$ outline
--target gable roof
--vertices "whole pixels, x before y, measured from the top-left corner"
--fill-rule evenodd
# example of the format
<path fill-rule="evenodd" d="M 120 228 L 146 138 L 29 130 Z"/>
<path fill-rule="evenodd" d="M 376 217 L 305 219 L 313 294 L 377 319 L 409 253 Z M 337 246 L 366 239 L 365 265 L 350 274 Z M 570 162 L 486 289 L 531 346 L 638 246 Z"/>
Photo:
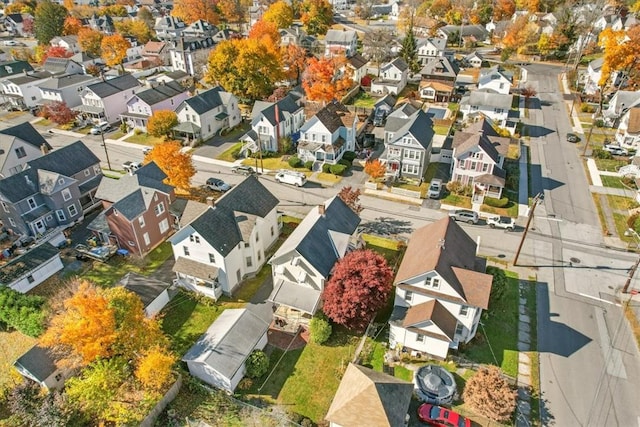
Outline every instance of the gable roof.
<path fill-rule="evenodd" d="M 36 345 L 29 350 L 17 359 L 14 364 L 19 370 L 22 370 L 30 374 L 36 381 L 43 382 L 57 370 L 54 357 L 46 347 Z"/>
<path fill-rule="evenodd" d="M 45 71 L 48 71 L 54 74 L 58 74 L 66 72 L 67 67 L 72 63 L 76 63 L 69 58 L 52 57 L 48 57 L 45 61 L 42 67 Z"/>
<path fill-rule="evenodd" d="M 386 105 L 392 108 L 394 107 L 397 101 L 396 100 L 391 94 L 388 94 L 383 97 L 377 100 L 373 107 L 377 109 L 379 106 Z"/>
<path fill-rule="evenodd" d="M 430 37 L 428 38 L 418 38 L 416 41 L 417 47 L 418 49 L 423 46 L 430 44 L 434 46 L 437 50 L 444 50 L 446 47 L 447 38 L 441 37 Z"/>
<path fill-rule="evenodd" d="M 352 30 L 343 30 L 329 29 L 325 36 L 325 43 L 328 44 L 332 43 L 341 44 L 350 43 L 355 37 L 357 40 L 357 35 L 356 31 Z"/>
<path fill-rule="evenodd" d="M 369 61 L 363 56 L 359 53 L 356 53 L 347 59 L 347 61 L 353 68 L 357 70 L 365 66 Z"/>
<path fill-rule="evenodd" d="M 397 68 L 400 72 L 403 72 L 408 69 L 408 65 L 407 64 L 402 58 L 398 57 L 393 60 L 384 65 L 383 64 L 382 70 L 385 70 L 389 68 L 393 67 Z"/>
<path fill-rule="evenodd" d="M 293 114 L 302 108 L 298 103 L 298 97 L 290 93 L 283 98 L 274 103 L 259 101 L 256 102 L 252 111 L 252 116 L 253 120 L 260 120 L 262 116 L 272 125 L 276 125 L 277 121 L 284 122 L 287 118 L 285 113 Z M 276 105 L 277 107 L 279 119 L 276 121 Z M 252 120 L 252 125 L 254 124 Z"/>
<path fill-rule="evenodd" d="M 452 143 L 452 148 L 456 149 L 456 156 L 463 154 L 473 147 L 478 146 L 486 153 L 490 156 L 493 161 L 497 163 L 499 160 L 499 156 L 506 157 L 511 140 L 509 137 L 494 136 L 490 133 L 474 132 L 470 127 L 464 131 L 455 132 Z"/>
<path fill-rule="evenodd" d="M 230 98 L 230 94 L 224 91 L 222 87 L 217 86 L 209 90 L 200 93 L 183 101 L 186 104 L 194 110 L 198 114 L 203 114 L 225 104 Z"/>
<path fill-rule="evenodd" d="M 349 113 L 348 109 L 342 104 L 337 101 L 335 101 L 328 104 L 323 108 L 317 112 L 316 112 L 315 116 L 327 129 L 331 133 L 333 133 L 340 128 L 344 126 L 342 116 Z"/>
<path fill-rule="evenodd" d="M 30 272 L 42 264 L 57 256 L 59 253 L 58 249 L 53 246 L 49 243 L 44 243 L 28 251 L 4 265 L 0 270 L 0 285 L 7 286 Z"/>
<path fill-rule="evenodd" d="M 636 133 L 640 133 L 640 107 L 636 107 L 628 110 L 629 120 L 627 128 L 627 133 L 633 134 Z"/>
<path fill-rule="evenodd" d="M 381 372 L 351 363 L 347 368 L 325 418 L 332 423 L 346 427 L 354 427 L 363 425 L 363 417 L 366 417 L 366 425 L 370 427 L 395 427 L 404 425 L 413 391 L 413 384 Z"/>
<path fill-rule="evenodd" d="M 420 109 L 413 115 L 407 121 L 403 126 L 394 133 L 394 137 L 389 142 L 390 145 L 400 140 L 408 134 L 412 135 L 425 150 L 428 149 L 433 139 L 434 134 L 433 127 L 433 123 L 431 119 L 424 110 Z"/>
<path fill-rule="evenodd" d="M 62 89 L 71 86 L 85 83 L 96 79 L 93 75 L 78 74 L 68 75 L 56 76 L 52 78 L 47 80 L 37 86 L 43 89 Z"/>
<path fill-rule="evenodd" d="M 30 72 L 33 71 L 33 67 L 26 61 L 5 61 L 0 63 L 0 78 L 2 78 L 26 72 Z"/>
<path fill-rule="evenodd" d="M 469 305 L 487 309 L 492 282 L 492 276 L 484 273 L 477 265 L 476 244 L 466 232 L 451 218 L 446 217 L 433 223 L 417 229 L 411 236 L 403 259 L 395 279 L 395 285 L 400 284 L 422 274 L 435 270 Z M 444 241 L 444 245 L 439 243 Z"/>
<path fill-rule="evenodd" d="M 145 308 L 150 304 L 161 294 L 170 287 L 170 284 L 144 276 L 135 273 L 129 272 L 117 283 L 126 289 L 136 294 L 141 300 Z"/>
<path fill-rule="evenodd" d="M 362 219 L 338 197 L 335 196 L 321 204 L 324 208 L 324 214 L 320 213 L 320 208 L 312 209 L 273 256 L 269 263 L 286 254 L 295 251 L 305 258 L 323 277 L 327 278 L 335 263 L 344 254 L 337 251 L 335 237 L 332 232 L 340 233 L 346 236 L 352 236 Z"/>
<path fill-rule="evenodd" d="M 224 310 L 192 347 L 187 352 L 181 360 L 186 361 L 198 362 L 208 365 L 226 378 L 232 378 L 243 365 L 246 359 L 253 350 L 269 328 L 269 323 L 259 317 L 250 310 L 244 308 L 240 309 L 230 309 Z"/>
<path fill-rule="evenodd" d="M 405 328 L 411 328 L 421 323 L 428 321 L 432 322 L 443 332 L 450 341 L 454 340 L 457 323 L 457 318 L 436 299 L 432 299 L 423 303 L 412 306 L 407 309 L 401 325 Z"/>
<path fill-rule="evenodd" d="M 87 89 L 91 90 L 97 96 L 101 98 L 105 98 L 117 93 L 119 93 L 125 90 L 132 89 L 141 86 L 141 84 L 132 74 L 124 74 L 124 75 L 104 81 L 92 84 L 87 86 Z"/>
<path fill-rule="evenodd" d="M 421 70 L 419 74 L 426 75 L 445 76 L 454 78 L 458 75 L 459 70 L 458 66 L 450 61 L 445 57 L 435 57 L 431 58 L 427 58 L 425 64 Z"/>
<path fill-rule="evenodd" d="M 473 91 L 468 95 L 463 97 L 460 104 L 475 106 L 483 106 L 496 108 L 500 108 L 507 111 L 512 107 L 513 96 L 509 94 L 502 94 L 483 91 Z"/>
<path fill-rule="evenodd" d="M 478 41 L 483 41 L 488 37 L 489 33 L 484 26 L 477 24 L 472 25 L 445 25 L 439 29 L 442 33 L 446 34 L 449 38 L 456 33 L 463 37 L 468 37 L 472 36 Z"/>
<path fill-rule="evenodd" d="M 185 88 L 175 81 L 170 81 L 165 83 L 163 82 L 156 86 L 137 93 L 135 96 L 150 106 L 154 105 L 168 99 L 186 92 Z"/>
<path fill-rule="evenodd" d="M 0 130 L 0 135 L 7 135 L 12 136 L 32 145 L 37 148 L 41 148 L 43 143 L 48 150 L 52 150 L 51 146 L 41 134 L 36 130 L 32 124 L 28 122 L 23 123 Z"/>

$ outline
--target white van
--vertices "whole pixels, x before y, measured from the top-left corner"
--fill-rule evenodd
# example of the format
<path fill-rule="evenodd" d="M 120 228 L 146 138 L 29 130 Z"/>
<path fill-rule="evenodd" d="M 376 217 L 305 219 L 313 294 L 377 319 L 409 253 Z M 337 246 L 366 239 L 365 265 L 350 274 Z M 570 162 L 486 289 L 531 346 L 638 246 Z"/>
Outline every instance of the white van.
<path fill-rule="evenodd" d="M 275 178 L 276 182 L 280 183 L 284 183 L 297 186 L 298 187 L 304 186 L 306 182 L 306 175 L 300 172 L 285 170 L 281 170 L 276 174 Z"/>
<path fill-rule="evenodd" d="M 432 199 L 438 199 L 440 196 L 442 188 L 442 180 L 440 179 L 432 179 L 428 192 L 428 197 Z"/>

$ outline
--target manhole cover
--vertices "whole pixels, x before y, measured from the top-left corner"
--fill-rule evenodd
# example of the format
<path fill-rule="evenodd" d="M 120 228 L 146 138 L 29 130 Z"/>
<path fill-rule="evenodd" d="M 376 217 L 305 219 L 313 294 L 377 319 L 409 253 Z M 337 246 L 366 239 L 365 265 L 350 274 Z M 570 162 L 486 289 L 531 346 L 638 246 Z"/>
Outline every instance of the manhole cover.
<path fill-rule="evenodd" d="M 570 260 L 571 263 L 578 264 L 582 261 L 581 260 L 577 258 L 573 257 L 571 257 Z"/>
<path fill-rule="evenodd" d="M 502 259 L 506 257 L 504 254 L 500 254 L 496 256 L 498 257 L 496 258 L 498 258 Z"/>

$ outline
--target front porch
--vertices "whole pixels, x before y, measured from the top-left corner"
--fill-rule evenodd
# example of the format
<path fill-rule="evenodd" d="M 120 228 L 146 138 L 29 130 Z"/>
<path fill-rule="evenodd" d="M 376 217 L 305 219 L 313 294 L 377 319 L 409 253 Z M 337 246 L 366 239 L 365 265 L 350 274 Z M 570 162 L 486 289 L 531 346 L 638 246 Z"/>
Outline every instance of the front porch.
<path fill-rule="evenodd" d="M 312 316 L 313 315 L 288 306 L 279 305 L 274 312 L 274 320 L 272 326 L 272 328 L 283 332 L 295 334 L 300 328 L 309 329 Z"/>
<path fill-rule="evenodd" d="M 208 265 L 203 263 L 182 257 L 178 257 L 172 269 L 176 274 L 175 284 L 189 290 L 203 294 L 217 301 L 223 295 L 223 289 L 222 285 L 218 280 L 218 268 L 212 265 Z"/>

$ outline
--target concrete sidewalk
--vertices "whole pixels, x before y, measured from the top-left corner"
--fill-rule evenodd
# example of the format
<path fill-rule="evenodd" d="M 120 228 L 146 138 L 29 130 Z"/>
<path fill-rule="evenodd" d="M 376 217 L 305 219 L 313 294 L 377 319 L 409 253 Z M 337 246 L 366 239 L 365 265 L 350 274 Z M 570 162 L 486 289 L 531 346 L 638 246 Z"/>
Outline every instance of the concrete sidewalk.
<path fill-rule="evenodd" d="M 581 122 L 579 118 L 574 99 L 573 101 L 564 101 L 567 107 L 571 113 L 571 117 L 573 126 L 573 133 L 584 134 L 584 130 L 582 126 Z M 563 73 L 561 79 L 563 94 L 567 95 L 572 94 L 571 90 L 570 90 L 566 76 L 566 73 Z"/>
<path fill-rule="evenodd" d="M 520 172 L 519 179 L 519 197 L 518 216 L 527 216 L 529 208 L 528 203 L 529 188 L 528 177 L 528 157 L 527 146 L 521 144 L 520 148 L 519 171 Z"/>

